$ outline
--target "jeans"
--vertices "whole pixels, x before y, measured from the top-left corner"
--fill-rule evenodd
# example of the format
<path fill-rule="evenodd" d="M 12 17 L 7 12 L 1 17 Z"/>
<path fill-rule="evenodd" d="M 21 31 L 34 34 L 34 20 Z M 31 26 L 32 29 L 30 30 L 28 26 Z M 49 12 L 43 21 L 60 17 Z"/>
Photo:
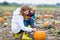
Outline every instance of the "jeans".
<path fill-rule="evenodd" d="M 28 19 L 30 20 L 24 20 L 24 25 L 27 27 L 29 24 L 33 29 L 34 25 L 34 20 L 32 19 Z"/>

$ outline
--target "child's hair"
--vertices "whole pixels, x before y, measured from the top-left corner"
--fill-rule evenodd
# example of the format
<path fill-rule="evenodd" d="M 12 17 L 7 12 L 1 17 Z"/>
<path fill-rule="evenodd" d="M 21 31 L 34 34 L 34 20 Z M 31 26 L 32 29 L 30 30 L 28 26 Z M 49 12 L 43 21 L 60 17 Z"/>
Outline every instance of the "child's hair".
<path fill-rule="evenodd" d="M 31 6 L 30 5 L 29 10 L 33 10 L 31 9 L 35 10 L 38 8 L 35 6 Z"/>

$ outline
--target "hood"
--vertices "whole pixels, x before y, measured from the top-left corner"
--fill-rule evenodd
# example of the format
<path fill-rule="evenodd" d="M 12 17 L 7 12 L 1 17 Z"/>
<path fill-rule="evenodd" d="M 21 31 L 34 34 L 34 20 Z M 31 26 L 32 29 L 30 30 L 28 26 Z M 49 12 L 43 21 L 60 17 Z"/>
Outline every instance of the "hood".
<path fill-rule="evenodd" d="M 13 13 L 13 17 L 15 15 L 19 15 L 20 13 L 21 8 L 17 8 Z"/>

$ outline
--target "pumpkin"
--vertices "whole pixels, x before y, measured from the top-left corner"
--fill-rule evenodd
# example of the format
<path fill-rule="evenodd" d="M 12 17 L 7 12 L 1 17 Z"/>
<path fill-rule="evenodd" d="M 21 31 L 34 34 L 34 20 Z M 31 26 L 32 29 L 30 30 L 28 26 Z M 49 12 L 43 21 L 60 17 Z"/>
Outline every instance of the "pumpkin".
<path fill-rule="evenodd" d="M 39 15 L 38 14 L 37 19 L 41 19 L 40 20 L 43 18 L 41 17 L 43 16 Z"/>
<path fill-rule="evenodd" d="M 44 28 L 45 27 L 49 26 L 49 22 L 45 22 L 44 24 Z"/>
<path fill-rule="evenodd" d="M 8 26 L 9 24 L 8 23 L 4 23 L 4 26 Z"/>
<path fill-rule="evenodd" d="M 43 31 L 36 31 L 36 33 L 35 31 L 33 35 L 34 39 L 35 40 L 45 40 L 46 36 L 46 33 Z"/>
<path fill-rule="evenodd" d="M 0 23 L 3 22 L 3 18 L 0 18 Z"/>
<path fill-rule="evenodd" d="M 6 16 L 10 16 L 10 12 L 8 10 L 6 13 Z"/>
<path fill-rule="evenodd" d="M 45 15 L 42 17 L 47 18 L 49 17 L 49 15 Z"/>
<path fill-rule="evenodd" d="M 52 23 L 54 25 L 56 25 L 56 21 L 53 20 Z"/>
<path fill-rule="evenodd" d="M 49 15 L 50 19 L 51 18 L 55 17 L 53 15 Z"/>
<path fill-rule="evenodd" d="M 7 16 L 4 16 L 3 19 L 6 20 L 7 20 Z"/>

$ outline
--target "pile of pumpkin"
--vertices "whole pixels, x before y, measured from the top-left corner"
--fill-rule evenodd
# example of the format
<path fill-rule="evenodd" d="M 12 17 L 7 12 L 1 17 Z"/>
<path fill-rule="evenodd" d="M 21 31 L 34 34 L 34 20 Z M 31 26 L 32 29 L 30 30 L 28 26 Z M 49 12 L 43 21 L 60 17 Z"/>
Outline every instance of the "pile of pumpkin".
<path fill-rule="evenodd" d="M 45 40 L 46 38 L 46 32 L 44 31 L 35 31 L 33 34 L 33 36 L 34 40 Z M 37 19 L 42 20 L 42 18 L 44 18 L 48 19 L 50 17 L 52 19 L 55 17 L 52 15 L 46 15 L 48 14 L 44 15 L 43 17 L 40 15 L 37 16 Z M 8 11 L 4 17 L 0 17 L 0 23 L 5 22 L 3 21 L 7 20 L 7 17 L 11 15 L 10 14 Z M 44 22 L 44 28 L 47 28 L 49 26 L 50 22 L 49 21 L 45 21 L 47 22 Z M 5 27 L 6 26 L 10 25 L 8 23 L 4 23 Z M 55 25 L 54 21 L 53 24 Z M 59 33 L 60 33 L 60 32 L 59 31 Z"/>
<path fill-rule="evenodd" d="M 44 16 L 40 15 L 37 16 L 37 19 L 40 20 L 44 19 L 48 19 L 50 20 L 45 20 L 44 25 L 43 25 L 45 29 L 47 28 L 51 34 L 60 34 L 60 30 L 58 30 L 56 24 L 57 26 L 57 22 L 58 21 L 54 20 L 54 16 L 50 14 L 45 14 Z"/>
<path fill-rule="evenodd" d="M 52 20 L 50 19 L 55 20 L 53 19 L 54 17 L 54 16 L 50 14 L 46 14 L 43 16 L 39 14 L 37 17 L 37 20 L 41 20 L 42 22 L 42 19 L 46 21 L 43 21 L 45 29 L 48 25 L 49 26 L 50 23 L 54 23 L 50 21 Z M 48 21 L 48 19 L 49 19 L 49 20 Z"/>
<path fill-rule="evenodd" d="M 5 27 L 9 25 L 8 22 L 4 22 L 8 19 L 6 18 L 11 15 L 9 11 L 7 11 L 5 15 L 2 17 L 0 17 L 0 22 L 1 26 L 3 23 Z"/>
<path fill-rule="evenodd" d="M 45 21 L 43 26 L 45 27 L 43 28 L 48 28 L 48 29 L 50 33 L 55 35 L 60 34 L 60 30 L 58 30 L 56 24 L 57 26 L 55 19 L 54 21 L 54 16 L 52 15 L 47 15 L 47 14 L 43 16 L 42 15 L 38 15 L 37 18 L 38 20 L 47 19 L 49 18 L 51 20 L 47 20 Z M 38 31 L 34 32 L 34 40 L 46 40 L 46 35 L 45 31 Z"/>
<path fill-rule="evenodd" d="M 47 32 L 43 31 L 37 30 L 39 31 L 35 31 L 33 35 L 34 40 L 46 40 L 46 33 Z M 38 21 L 39 20 L 42 20 L 42 18 L 46 18 L 46 19 L 50 18 L 53 19 L 55 17 L 52 15 L 46 15 L 48 14 L 44 15 L 43 17 L 40 15 L 37 16 Z M 48 27 L 50 23 L 51 22 L 48 21 L 44 22 L 44 28 L 50 28 Z"/>

